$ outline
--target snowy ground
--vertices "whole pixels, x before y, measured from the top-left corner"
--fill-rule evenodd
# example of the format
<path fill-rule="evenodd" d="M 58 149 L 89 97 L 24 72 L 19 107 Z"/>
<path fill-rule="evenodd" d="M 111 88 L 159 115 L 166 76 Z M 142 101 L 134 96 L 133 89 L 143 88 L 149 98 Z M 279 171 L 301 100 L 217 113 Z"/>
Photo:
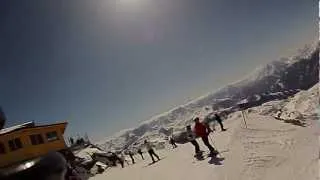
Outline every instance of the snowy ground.
<path fill-rule="evenodd" d="M 270 116 L 263 116 L 256 113 L 250 113 L 248 119 L 248 128 L 244 127 L 240 114 L 236 115 L 224 123 L 228 129 L 226 132 L 220 132 L 219 126 L 215 133 L 210 136 L 214 139 L 214 144 L 221 153 L 225 160 L 221 161 L 221 165 L 217 165 L 217 162 L 213 161 L 209 158 L 202 161 L 198 161 L 193 158 L 193 146 L 190 144 L 181 145 L 176 149 L 168 149 L 157 152 L 163 159 L 155 164 L 148 166 L 151 160 L 147 154 L 144 154 L 147 160 L 142 161 L 138 155 L 134 156 L 138 163 L 126 167 L 122 169 L 120 167 L 108 169 L 103 173 L 91 178 L 93 180 L 100 180 L 111 179 L 124 180 L 128 179 L 133 180 L 208 180 L 216 179 L 227 180 L 274 180 L 278 179 L 285 180 L 313 180 L 320 179 L 319 174 L 319 132 L 318 122 L 313 120 L 307 120 L 307 126 L 303 127 L 294 125 L 277 120 Z M 205 149 L 200 139 L 198 141 L 204 151 Z"/>

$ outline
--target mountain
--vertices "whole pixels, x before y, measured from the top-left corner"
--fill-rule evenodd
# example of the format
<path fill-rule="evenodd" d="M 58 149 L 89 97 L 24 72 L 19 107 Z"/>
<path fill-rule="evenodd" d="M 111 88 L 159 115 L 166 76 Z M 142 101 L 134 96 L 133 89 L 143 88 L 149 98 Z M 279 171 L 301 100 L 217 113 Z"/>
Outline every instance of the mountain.
<path fill-rule="evenodd" d="M 261 68 L 257 69 L 254 73 L 250 74 L 247 78 L 241 81 L 231 84 L 217 92 L 213 94 L 214 97 L 227 98 L 231 98 L 235 100 L 241 100 L 255 96 L 269 97 L 270 94 L 274 96 L 274 93 L 283 92 L 291 94 L 289 92 L 295 93 L 299 90 L 305 90 L 311 87 L 319 81 L 319 75 L 318 77 L 319 67 L 319 43 L 316 47 L 312 46 L 308 46 L 298 51 L 298 54 L 290 58 L 282 58 L 278 61 L 272 62 Z"/>
<path fill-rule="evenodd" d="M 175 179 L 192 180 L 196 179 L 207 180 L 217 179 L 240 180 L 267 180 L 271 179 L 292 180 L 298 180 L 302 179 L 315 180 L 319 177 L 319 130 L 318 118 L 312 118 L 316 113 L 319 102 L 319 82 L 309 90 L 302 90 L 291 98 L 271 101 L 249 109 L 247 119 L 247 129 L 244 125 L 242 117 L 239 111 L 232 113 L 224 123 L 228 130 L 224 132 L 217 131 L 209 135 L 210 142 L 220 153 L 217 157 L 205 158 L 202 160 L 196 160 L 193 156 L 194 152 L 194 147 L 190 143 L 182 144 L 178 144 L 178 148 L 173 149 L 168 142 L 166 147 L 158 147 L 156 153 L 160 156 L 161 160 L 155 163 L 150 164 L 151 158 L 146 154 L 142 160 L 138 155 L 134 156 L 135 160 L 135 164 L 125 164 L 124 168 L 117 167 L 106 170 L 106 173 L 97 173 L 97 167 L 90 170 L 94 175 L 90 179 L 94 180 L 117 179 L 128 179 L 132 180 L 151 179 L 155 180 L 170 179 Z M 85 159 L 91 159 L 89 155 L 100 150 L 92 148 L 88 148 L 75 154 Z M 199 138 L 198 142 L 201 150 L 204 150 L 206 156 L 207 148 Z M 108 164 L 108 160 L 97 158 L 100 164 L 104 163 Z M 279 111 L 281 118 L 277 117 Z M 145 153 L 145 148 L 141 150 Z M 301 121 L 299 124 L 296 120 Z"/>
<path fill-rule="evenodd" d="M 219 112 L 225 119 L 231 113 L 239 110 L 239 104 L 245 104 L 245 108 L 259 106 L 266 102 L 274 100 L 281 100 L 286 99 L 303 90 L 307 90 L 319 82 L 319 42 L 315 45 L 311 46 L 307 46 L 298 51 L 297 55 L 287 58 L 281 58 L 280 60 L 272 62 L 263 67 L 259 68 L 253 73 L 244 79 L 229 85 L 215 92 L 192 101 L 185 105 L 177 107 L 169 111 L 154 117 L 147 121 L 141 123 L 138 127 L 122 131 L 102 142 L 98 143 L 99 146 L 107 150 L 121 150 L 130 147 L 138 147 L 142 142 L 146 138 L 157 141 L 160 141 L 167 136 L 183 131 L 186 125 L 192 123 L 192 118 L 196 115 L 202 117 L 209 113 L 202 108 L 209 106 L 214 110 Z"/>

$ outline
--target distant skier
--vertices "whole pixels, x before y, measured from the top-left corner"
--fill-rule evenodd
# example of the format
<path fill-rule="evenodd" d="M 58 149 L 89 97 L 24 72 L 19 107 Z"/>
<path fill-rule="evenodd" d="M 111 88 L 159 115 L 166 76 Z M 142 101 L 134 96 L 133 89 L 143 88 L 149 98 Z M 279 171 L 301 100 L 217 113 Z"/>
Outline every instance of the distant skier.
<path fill-rule="evenodd" d="M 226 131 L 226 130 L 223 125 L 222 120 L 218 114 L 216 113 L 213 115 L 215 116 L 215 120 L 220 124 L 221 131 Z"/>
<path fill-rule="evenodd" d="M 144 160 L 143 153 L 141 149 L 139 148 L 137 152 L 139 153 L 142 159 L 143 160 Z"/>
<path fill-rule="evenodd" d="M 223 125 L 222 120 L 218 114 L 216 113 L 210 112 L 212 113 L 210 113 L 206 116 L 204 121 L 205 123 L 209 123 L 215 120 L 216 121 L 219 123 L 221 130 L 222 131 L 226 131 L 226 130 Z M 206 111 L 210 111 L 210 109 L 208 107 L 204 109 L 208 110 Z"/>
<path fill-rule="evenodd" d="M 109 152 L 111 153 L 111 157 L 110 158 L 113 164 L 113 166 L 118 166 L 116 165 L 117 161 L 120 163 L 122 168 L 124 168 L 124 160 L 114 152 Z"/>
<path fill-rule="evenodd" d="M 121 151 L 120 157 L 122 160 L 122 162 L 126 162 L 127 164 L 128 166 L 129 164 L 129 163 L 125 157 L 125 154 L 122 152 Z"/>
<path fill-rule="evenodd" d="M 146 140 L 144 141 L 144 145 L 145 145 L 150 156 L 154 164 L 156 161 L 155 161 L 153 156 L 154 156 L 159 160 L 161 159 L 159 157 L 154 151 L 151 143 Z"/>
<path fill-rule="evenodd" d="M 74 140 L 71 136 L 69 139 L 69 141 L 71 146 L 74 145 Z"/>
<path fill-rule="evenodd" d="M 211 134 L 212 130 L 209 127 L 209 126 L 203 123 L 201 123 L 199 118 L 197 116 L 194 120 L 195 124 L 194 131 L 195 129 L 195 134 L 200 137 L 201 137 L 202 140 L 205 145 L 207 146 L 210 151 L 210 155 L 216 156 L 218 153 L 219 152 L 215 150 L 209 142 L 208 137 L 210 132 Z"/>
<path fill-rule="evenodd" d="M 170 143 L 173 147 L 173 149 L 178 147 L 176 144 L 174 139 L 172 138 L 174 137 L 170 137 Z"/>
<path fill-rule="evenodd" d="M 195 153 L 196 155 L 200 153 L 201 152 L 200 149 L 199 145 L 196 140 L 196 136 L 192 130 L 190 125 L 188 125 L 187 127 L 186 125 L 187 139 L 195 148 Z"/>
<path fill-rule="evenodd" d="M 135 161 L 133 156 L 135 155 L 133 153 L 130 149 L 128 153 L 132 161 L 132 164 L 135 164 Z"/>

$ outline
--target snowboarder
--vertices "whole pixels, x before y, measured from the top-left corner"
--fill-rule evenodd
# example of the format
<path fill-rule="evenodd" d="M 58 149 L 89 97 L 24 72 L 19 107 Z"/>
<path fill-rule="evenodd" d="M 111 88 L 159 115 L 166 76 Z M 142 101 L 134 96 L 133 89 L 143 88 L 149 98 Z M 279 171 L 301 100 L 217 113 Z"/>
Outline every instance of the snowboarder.
<path fill-rule="evenodd" d="M 222 120 L 218 114 L 216 113 L 213 115 L 215 116 L 215 120 L 220 124 L 221 131 L 226 131 L 226 130 L 223 125 Z"/>
<path fill-rule="evenodd" d="M 212 131 L 209 127 L 209 126 L 203 123 L 201 123 L 199 118 L 197 116 L 194 120 L 195 124 L 194 131 L 195 129 L 195 134 L 201 138 L 203 142 L 208 148 L 210 151 L 210 155 L 215 156 L 218 154 L 218 151 L 215 150 L 209 142 L 208 136 Z"/>
<path fill-rule="evenodd" d="M 200 153 L 201 152 L 200 149 L 199 145 L 196 140 L 196 136 L 192 130 L 190 125 L 188 125 L 187 127 L 186 125 L 187 139 L 195 148 L 195 153 L 196 155 Z"/>
<path fill-rule="evenodd" d="M 134 155 L 132 151 L 130 149 L 128 153 L 132 161 L 132 164 L 135 164 L 135 161 L 133 155 Z"/>
<path fill-rule="evenodd" d="M 170 143 L 173 147 L 173 149 L 178 147 L 176 144 L 174 139 L 172 138 L 174 137 L 170 137 Z"/>
<path fill-rule="evenodd" d="M 156 161 L 155 161 L 153 156 L 154 156 L 159 160 L 160 160 L 159 156 L 155 153 L 151 144 L 151 143 L 146 140 L 145 139 L 144 143 L 151 158 L 154 164 Z"/>
<path fill-rule="evenodd" d="M 142 159 L 143 160 L 144 160 L 143 153 L 141 149 L 139 148 L 137 152 L 139 153 Z"/>

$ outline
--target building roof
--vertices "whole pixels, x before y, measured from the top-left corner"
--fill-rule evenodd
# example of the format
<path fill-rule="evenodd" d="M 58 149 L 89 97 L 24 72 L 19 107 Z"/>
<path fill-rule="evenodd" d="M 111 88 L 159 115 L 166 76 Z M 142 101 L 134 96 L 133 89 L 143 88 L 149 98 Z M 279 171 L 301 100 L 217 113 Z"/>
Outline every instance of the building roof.
<path fill-rule="evenodd" d="M 34 122 L 27 122 L 25 123 L 13 126 L 6 128 L 0 130 L 0 135 L 4 134 L 17 130 L 29 127 L 34 127 L 34 125 L 35 127 Z"/>
<path fill-rule="evenodd" d="M 53 124 L 41 125 L 36 126 L 34 122 L 27 122 L 25 123 L 13 126 L 6 128 L 0 130 L 0 135 L 8 134 L 9 133 L 23 129 L 31 128 L 46 127 L 57 125 L 63 124 L 67 124 L 67 122 L 57 123 Z"/>

